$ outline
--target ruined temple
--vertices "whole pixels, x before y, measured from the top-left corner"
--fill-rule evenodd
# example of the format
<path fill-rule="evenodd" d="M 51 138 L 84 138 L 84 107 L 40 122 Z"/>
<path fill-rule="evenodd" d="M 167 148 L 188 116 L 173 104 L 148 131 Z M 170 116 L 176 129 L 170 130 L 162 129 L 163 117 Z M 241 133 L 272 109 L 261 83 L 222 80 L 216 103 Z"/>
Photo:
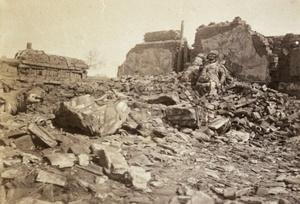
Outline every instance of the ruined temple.
<path fill-rule="evenodd" d="M 13 85 L 15 80 L 23 82 L 29 82 L 46 83 L 59 84 L 63 81 L 75 81 L 85 79 L 87 76 L 88 65 L 83 61 L 78 59 L 61 56 L 47 54 L 43 51 L 35 50 L 31 48 L 31 43 L 27 43 L 27 49 L 20 51 L 16 54 L 14 59 L 4 58 L 0 58 L 0 69 L 2 74 L 0 78 L 2 82 Z"/>
<path fill-rule="evenodd" d="M 225 64 L 231 75 L 240 81 L 245 81 L 255 83 L 268 84 L 274 88 L 278 88 L 282 90 L 291 89 L 300 90 L 300 83 L 298 83 L 300 76 L 300 35 L 288 34 L 284 36 L 265 36 L 251 29 L 251 26 L 239 17 L 237 17 L 231 22 L 211 23 L 208 25 L 201 25 L 196 29 L 195 40 L 191 49 L 187 49 L 187 42 L 185 39 L 185 45 L 183 49 L 185 53 L 184 56 L 189 56 L 182 60 L 181 70 L 188 67 L 199 53 L 207 53 L 211 50 L 216 50 L 221 53 L 219 57 Z M 171 30 L 172 31 L 161 31 L 146 33 L 144 39 L 144 43 L 138 44 L 128 52 L 125 62 L 119 67 L 118 76 L 127 75 L 150 75 L 165 74 L 174 71 L 178 71 L 177 67 L 177 63 L 180 32 Z"/>

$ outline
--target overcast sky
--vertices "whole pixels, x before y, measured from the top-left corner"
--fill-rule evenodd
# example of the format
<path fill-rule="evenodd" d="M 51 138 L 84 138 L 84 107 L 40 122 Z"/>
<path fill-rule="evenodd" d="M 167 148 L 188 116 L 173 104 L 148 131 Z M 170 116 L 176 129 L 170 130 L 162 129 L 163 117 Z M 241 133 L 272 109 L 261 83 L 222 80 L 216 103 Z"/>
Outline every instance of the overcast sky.
<path fill-rule="evenodd" d="M 189 45 L 193 45 L 196 29 L 202 24 L 207 25 L 211 22 L 218 22 L 232 21 L 237 15 L 250 24 L 253 30 L 267 36 L 274 35 L 284 35 L 288 33 L 300 34 L 300 0 L 0 0 L 0 57 L 4 55 L 12 58 L 17 51 L 25 49 L 27 42 L 31 42 L 33 49 L 43 50 L 47 53 L 73 57 L 85 60 L 89 50 L 98 50 L 100 59 L 107 64 L 98 71 L 112 77 L 117 74 L 117 67 L 124 62 L 127 52 L 137 44 L 143 42 L 143 37 L 146 32 L 175 29 L 180 29 L 181 21 L 185 21 L 184 35 L 188 40 Z"/>

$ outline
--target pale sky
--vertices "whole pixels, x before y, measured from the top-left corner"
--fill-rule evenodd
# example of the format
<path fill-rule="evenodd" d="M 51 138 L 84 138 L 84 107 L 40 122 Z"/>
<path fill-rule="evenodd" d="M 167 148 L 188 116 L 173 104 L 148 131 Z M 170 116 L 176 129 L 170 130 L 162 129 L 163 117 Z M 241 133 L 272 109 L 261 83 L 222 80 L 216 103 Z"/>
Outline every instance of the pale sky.
<path fill-rule="evenodd" d="M 116 76 L 117 69 L 124 61 L 129 50 L 139 43 L 143 42 L 144 33 L 148 32 L 175 29 L 180 30 L 181 20 L 185 20 L 184 35 L 188 40 L 189 46 L 193 44 L 197 27 L 203 24 L 207 25 L 211 22 L 220 23 L 218 22 L 232 21 L 237 15 L 251 25 L 252 29 L 266 36 L 275 35 L 284 35 L 288 33 L 300 34 L 300 0 L 0 0 L 0 56 L 13 57 L 17 51 L 25 49 L 27 42 L 32 42 L 32 49 L 43 50 L 47 53 L 77 58 L 85 60 L 89 50 L 97 50 L 100 58 L 106 64 L 98 71 L 109 76 Z"/>

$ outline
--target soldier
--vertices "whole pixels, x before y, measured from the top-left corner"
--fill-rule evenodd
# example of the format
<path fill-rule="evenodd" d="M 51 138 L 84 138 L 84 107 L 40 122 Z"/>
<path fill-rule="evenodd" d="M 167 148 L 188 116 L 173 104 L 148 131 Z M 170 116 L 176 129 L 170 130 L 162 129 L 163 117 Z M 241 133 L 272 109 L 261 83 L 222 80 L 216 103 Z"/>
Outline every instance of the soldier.
<path fill-rule="evenodd" d="M 203 68 L 197 81 L 196 87 L 200 95 L 208 94 L 211 95 L 216 95 L 222 91 L 225 83 L 226 78 L 229 76 L 228 72 L 224 66 L 220 63 L 218 59 L 219 55 L 219 52 L 215 50 L 211 50 L 213 51 L 210 51 L 206 58 L 206 61 Z"/>

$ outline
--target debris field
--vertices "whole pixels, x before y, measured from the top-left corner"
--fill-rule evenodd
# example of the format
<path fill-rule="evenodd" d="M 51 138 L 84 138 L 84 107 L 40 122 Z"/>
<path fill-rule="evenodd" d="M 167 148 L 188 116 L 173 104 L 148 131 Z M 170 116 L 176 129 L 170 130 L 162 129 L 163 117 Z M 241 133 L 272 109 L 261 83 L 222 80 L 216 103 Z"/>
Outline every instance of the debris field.
<path fill-rule="evenodd" d="M 81 82 L 57 85 L 33 84 L 27 85 L 26 90 L 39 88 L 44 91 L 43 101 L 26 105 L 26 111 L 13 115 L 3 112 L 0 118 L 0 170 L 1 174 L 0 203 L 22 204 L 27 203 L 65 203 L 74 204 L 103 203 L 146 204 L 155 203 L 184 204 L 207 203 L 285 204 L 300 203 L 300 135 L 300 101 L 294 98 L 262 85 L 235 81 L 225 87 L 223 92 L 215 96 L 201 96 L 192 88 L 191 83 L 182 80 L 183 74 L 171 73 L 163 75 L 141 77 L 129 76 L 107 79 L 91 79 Z"/>

